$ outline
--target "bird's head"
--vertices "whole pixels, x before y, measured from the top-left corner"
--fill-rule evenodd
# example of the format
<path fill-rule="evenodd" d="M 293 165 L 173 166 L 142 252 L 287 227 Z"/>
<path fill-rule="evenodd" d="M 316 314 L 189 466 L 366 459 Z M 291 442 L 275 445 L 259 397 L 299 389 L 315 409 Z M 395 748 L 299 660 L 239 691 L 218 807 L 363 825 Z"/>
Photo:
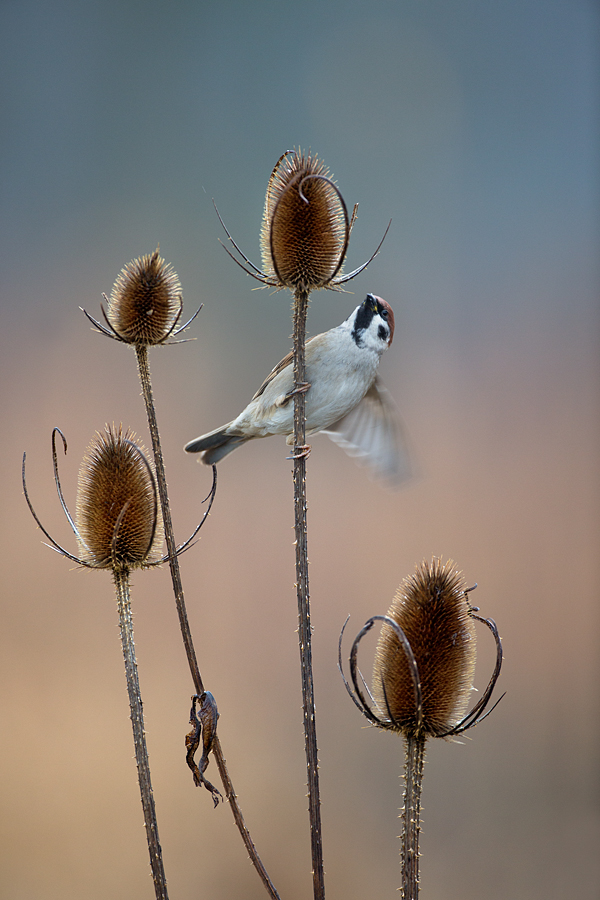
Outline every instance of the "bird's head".
<path fill-rule="evenodd" d="M 394 333 L 394 315 L 390 304 L 384 299 L 373 294 L 368 294 L 362 304 L 356 308 L 349 320 L 352 327 L 352 337 L 358 346 L 376 350 L 381 353 L 391 345 Z"/>

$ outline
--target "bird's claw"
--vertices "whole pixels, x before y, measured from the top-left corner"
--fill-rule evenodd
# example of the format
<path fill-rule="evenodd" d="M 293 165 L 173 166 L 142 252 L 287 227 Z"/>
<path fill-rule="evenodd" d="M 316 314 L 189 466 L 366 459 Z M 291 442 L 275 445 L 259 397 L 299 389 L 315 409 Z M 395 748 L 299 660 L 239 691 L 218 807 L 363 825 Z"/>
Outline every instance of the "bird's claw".
<path fill-rule="evenodd" d="M 294 448 L 293 454 L 289 457 L 286 458 L 290 460 L 307 459 L 311 452 L 311 445 L 301 445 Z"/>
<path fill-rule="evenodd" d="M 297 385 L 291 390 L 285 394 L 277 404 L 280 407 L 285 405 L 291 401 L 296 395 L 304 394 L 311 388 L 311 383 L 305 382 Z"/>

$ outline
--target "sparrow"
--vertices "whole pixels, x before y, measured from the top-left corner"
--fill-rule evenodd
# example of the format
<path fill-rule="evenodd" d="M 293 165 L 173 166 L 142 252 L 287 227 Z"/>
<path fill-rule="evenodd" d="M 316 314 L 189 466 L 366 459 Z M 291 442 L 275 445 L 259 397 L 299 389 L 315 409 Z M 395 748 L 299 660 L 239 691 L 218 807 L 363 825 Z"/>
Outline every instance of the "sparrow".
<path fill-rule="evenodd" d="M 388 301 L 369 293 L 365 300 L 339 325 L 308 340 L 305 346 L 307 383 L 295 390 L 292 351 L 274 367 L 248 405 L 233 421 L 186 444 L 184 450 L 190 453 L 201 453 L 201 461 L 212 466 L 248 440 L 279 434 L 287 436 L 287 445 L 293 444 L 294 394 L 301 390 L 306 393 L 306 434 L 324 433 L 360 463 L 366 464 L 374 475 L 394 486 L 409 475 L 409 467 L 402 425 L 394 402 L 380 380 L 377 372 L 382 353 L 391 346 L 394 334 L 394 314 Z"/>

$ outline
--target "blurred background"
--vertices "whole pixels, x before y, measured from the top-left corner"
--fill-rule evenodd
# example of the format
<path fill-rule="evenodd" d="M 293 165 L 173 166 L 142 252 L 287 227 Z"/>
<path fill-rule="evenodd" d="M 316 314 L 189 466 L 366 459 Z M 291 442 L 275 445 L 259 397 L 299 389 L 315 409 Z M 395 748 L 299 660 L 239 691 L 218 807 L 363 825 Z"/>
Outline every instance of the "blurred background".
<path fill-rule="evenodd" d="M 74 510 L 78 465 L 93 433 L 111 421 L 129 426 L 149 445 L 133 352 L 92 332 L 79 306 L 96 315 L 123 264 L 157 247 L 181 277 L 187 316 L 205 304 L 190 332 L 193 342 L 151 351 L 151 365 L 177 538 L 185 539 L 201 516 L 211 473 L 182 452 L 184 442 L 234 417 L 290 345 L 290 296 L 259 289 L 224 253 L 213 198 L 236 241 L 257 264 L 263 197 L 271 167 L 285 149 L 310 148 L 327 163 L 349 206 L 361 202 L 345 270 L 368 259 L 392 219 L 382 252 L 346 293 L 313 293 L 308 328 L 313 335 L 341 322 L 370 290 L 391 301 L 397 335 L 380 371 L 403 413 L 419 475 L 398 493 L 385 492 L 325 437 L 315 436 L 308 468 L 310 574 L 327 893 L 330 900 L 397 897 L 402 751 L 400 739 L 368 727 L 346 695 L 336 665 L 338 633 L 349 613 L 348 642 L 371 614 L 385 613 L 400 581 L 432 554 L 454 559 L 477 590 L 472 600 L 498 623 L 506 651 L 500 707 L 461 743 L 431 742 L 423 785 L 422 896 L 431 900 L 599 897 L 599 714 L 598 467 L 599 9 L 591 0 L 456 0 L 324 0 L 243 2 L 4 0 L 0 6 L 1 152 L 2 581 L 1 730 L 2 886 L 6 900 L 152 897 L 111 576 L 78 569 L 45 547 L 22 497 L 19 465 L 26 449 L 30 495 L 46 528 L 73 552 L 76 546 L 54 492 L 49 435 L 59 425 L 70 445 L 60 467 L 67 501 Z M 291 466 L 283 438 L 250 444 L 221 464 L 217 500 L 199 543 L 182 558 L 183 582 L 202 675 L 219 704 L 221 741 L 248 825 L 282 900 L 312 896 L 295 600 Z M 161 840 L 172 899 L 265 897 L 227 809 L 193 786 L 184 751 L 191 687 L 167 570 L 136 573 L 133 592 L 137 650 Z M 484 688 L 494 659 L 491 637 L 482 631 L 476 684 Z"/>

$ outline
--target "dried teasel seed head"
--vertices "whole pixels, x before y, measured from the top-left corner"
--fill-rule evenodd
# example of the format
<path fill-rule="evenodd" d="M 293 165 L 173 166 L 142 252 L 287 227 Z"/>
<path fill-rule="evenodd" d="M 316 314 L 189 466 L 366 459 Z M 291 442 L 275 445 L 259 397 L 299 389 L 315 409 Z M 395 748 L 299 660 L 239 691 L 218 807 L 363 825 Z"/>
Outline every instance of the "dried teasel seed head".
<path fill-rule="evenodd" d="M 111 292 L 106 313 L 108 321 L 120 339 L 128 343 L 138 345 L 152 345 L 159 344 L 166 340 L 174 330 L 182 310 L 181 286 L 177 275 L 169 264 L 161 258 L 158 249 L 153 253 L 134 260 L 122 269 Z"/>
<path fill-rule="evenodd" d="M 162 520 L 159 513 L 154 475 L 143 451 L 135 441 L 135 434 L 106 426 L 104 433 L 97 433 L 91 441 L 80 468 L 78 483 L 76 521 L 82 559 L 89 565 L 100 568 L 128 569 L 150 565 L 160 558 L 159 549 L 163 540 Z"/>
<path fill-rule="evenodd" d="M 273 170 L 267 189 L 261 237 L 264 274 L 280 287 L 309 290 L 327 287 L 335 276 L 340 272 L 347 248 L 349 229 L 346 207 L 324 164 L 315 157 L 294 151 L 283 155 Z"/>
<path fill-rule="evenodd" d="M 372 692 L 382 716 L 391 720 L 389 726 L 407 735 L 420 733 L 432 736 L 443 736 L 461 721 L 467 709 L 473 682 L 476 656 L 476 633 L 463 577 L 451 560 L 445 564 L 434 558 L 431 563 L 424 562 L 412 577 L 405 579 L 398 589 L 387 615 L 398 624 L 406 636 L 414 654 L 420 679 L 422 699 L 422 723 L 419 729 L 415 705 L 414 684 L 406 655 L 390 625 L 383 625 L 375 652 Z"/>

